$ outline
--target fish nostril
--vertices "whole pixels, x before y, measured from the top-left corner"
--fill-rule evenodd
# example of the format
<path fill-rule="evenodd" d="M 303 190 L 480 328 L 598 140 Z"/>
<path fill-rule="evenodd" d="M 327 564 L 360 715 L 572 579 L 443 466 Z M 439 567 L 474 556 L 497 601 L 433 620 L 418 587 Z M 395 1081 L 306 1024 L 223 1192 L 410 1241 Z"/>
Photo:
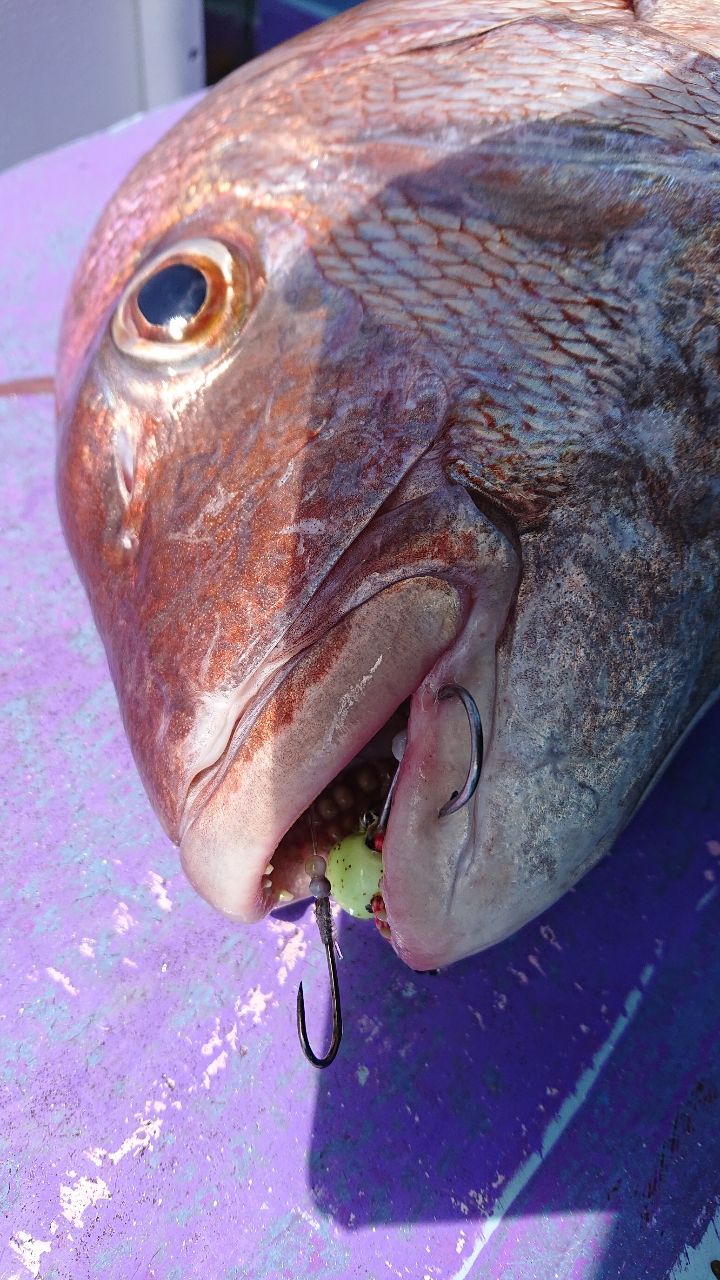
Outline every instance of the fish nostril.
<path fill-rule="evenodd" d="M 137 306 L 144 319 L 151 325 L 165 327 L 172 337 L 176 328 L 180 337 L 188 322 L 196 317 L 206 302 L 208 295 L 208 284 L 204 273 L 198 268 L 188 263 L 178 262 L 160 269 L 147 279 L 137 294 Z"/>

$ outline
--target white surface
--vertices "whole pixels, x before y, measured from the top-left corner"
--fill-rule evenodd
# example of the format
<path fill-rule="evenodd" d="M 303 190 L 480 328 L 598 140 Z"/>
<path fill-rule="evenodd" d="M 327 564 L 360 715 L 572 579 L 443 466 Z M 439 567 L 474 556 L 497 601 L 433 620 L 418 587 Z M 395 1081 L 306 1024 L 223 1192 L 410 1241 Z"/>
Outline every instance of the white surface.
<path fill-rule="evenodd" d="M 200 89 L 204 83 L 204 41 L 202 0 L 0 0 L 0 169 L 88 133 L 94 132 L 126 117 Z"/>

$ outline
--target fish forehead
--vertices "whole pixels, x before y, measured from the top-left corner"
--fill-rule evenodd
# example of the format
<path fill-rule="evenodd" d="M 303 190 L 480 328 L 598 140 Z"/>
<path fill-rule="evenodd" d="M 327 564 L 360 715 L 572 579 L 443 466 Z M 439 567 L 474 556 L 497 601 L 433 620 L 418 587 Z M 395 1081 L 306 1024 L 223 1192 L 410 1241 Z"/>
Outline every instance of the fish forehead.
<path fill-rule="evenodd" d="M 434 162 L 444 150 L 461 146 L 464 132 L 476 139 L 530 119 L 584 120 L 685 138 L 706 145 L 718 137 L 718 108 L 711 61 L 635 25 L 624 4 L 530 0 L 508 0 L 500 5 L 448 3 L 432 6 L 401 3 L 369 3 L 253 62 L 217 87 L 138 165 L 108 207 L 79 266 L 61 334 L 57 390 L 61 410 L 100 321 L 139 262 L 181 218 L 189 219 L 212 203 L 286 208 L 320 237 L 396 173 Z M 657 87 L 649 97 L 632 89 L 642 84 Z"/>

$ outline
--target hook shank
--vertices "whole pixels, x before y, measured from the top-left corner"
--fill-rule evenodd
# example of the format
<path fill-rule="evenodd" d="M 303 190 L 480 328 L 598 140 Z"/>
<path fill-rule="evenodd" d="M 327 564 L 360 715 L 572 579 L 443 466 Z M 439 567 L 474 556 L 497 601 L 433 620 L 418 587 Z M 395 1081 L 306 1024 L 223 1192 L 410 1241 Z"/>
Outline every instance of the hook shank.
<path fill-rule="evenodd" d="M 339 987 L 336 964 L 333 930 L 329 899 L 327 895 L 317 897 L 315 904 L 315 914 L 322 943 L 325 949 L 330 981 L 332 1008 L 332 1039 L 327 1053 L 322 1057 L 317 1056 L 310 1045 L 307 1032 L 303 989 L 301 981 L 297 994 L 297 1028 L 301 1046 L 306 1057 L 313 1066 L 320 1069 L 327 1067 L 334 1061 L 340 1046 L 343 1031 Z"/>

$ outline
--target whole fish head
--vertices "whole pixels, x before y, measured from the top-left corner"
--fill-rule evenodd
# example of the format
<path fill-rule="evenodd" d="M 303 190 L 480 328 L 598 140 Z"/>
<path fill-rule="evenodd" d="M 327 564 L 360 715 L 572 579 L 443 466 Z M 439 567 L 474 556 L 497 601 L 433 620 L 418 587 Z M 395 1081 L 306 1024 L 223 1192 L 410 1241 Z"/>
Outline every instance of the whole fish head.
<path fill-rule="evenodd" d="M 636 22 L 612 0 L 578 3 L 422 4 L 369 4 L 246 67 L 211 93 L 135 168 L 103 215 L 80 266 L 64 322 L 59 373 L 59 502 L 67 539 L 91 598 L 135 756 L 151 800 L 198 891 L 228 916 L 250 922 L 308 888 L 307 855 L 335 839 L 334 820 L 358 823 L 363 779 L 387 780 L 390 738 L 404 725 L 406 740 L 384 845 L 384 933 L 413 968 L 443 965 L 502 939 L 559 897 L 610 845 L 718 682 L 716 481 L 711 463 L 717 399 L 718 199 L 716 62 Z M 471 691 L 482 718 L 485 750 L 480 786 L 465 809 L 439 816 L 465 777 L 470 742 L 462 706 L 437 697 L 452 682 Z"/>

